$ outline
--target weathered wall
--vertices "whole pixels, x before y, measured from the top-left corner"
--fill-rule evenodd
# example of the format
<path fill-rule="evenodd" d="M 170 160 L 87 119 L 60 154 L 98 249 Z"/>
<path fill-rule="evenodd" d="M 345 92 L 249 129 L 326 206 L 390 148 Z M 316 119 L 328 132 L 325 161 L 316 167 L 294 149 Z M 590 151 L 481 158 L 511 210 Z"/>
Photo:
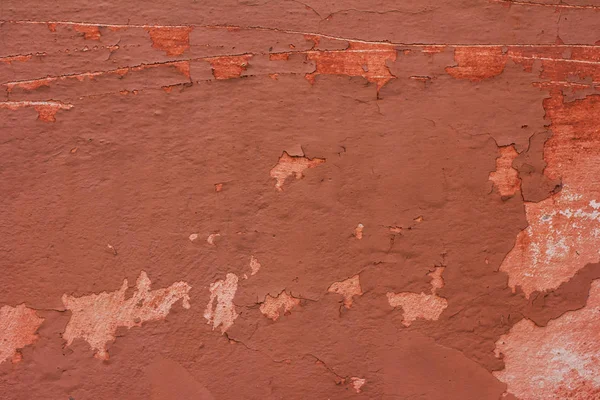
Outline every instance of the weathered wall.
<path fill-rule="evenodd" d="M 600 399 L 600 180 L 600 4 L 597 0 L 529 1 L 481 0 L 406 2 L 391 0 L 370 2 L 228 1 L 41 2 L 6 0 L 0 5 L 0 247 L 3 276 L 0 294 L 0 400 L 61 399 L 372 399 L 475 400 Z"/>

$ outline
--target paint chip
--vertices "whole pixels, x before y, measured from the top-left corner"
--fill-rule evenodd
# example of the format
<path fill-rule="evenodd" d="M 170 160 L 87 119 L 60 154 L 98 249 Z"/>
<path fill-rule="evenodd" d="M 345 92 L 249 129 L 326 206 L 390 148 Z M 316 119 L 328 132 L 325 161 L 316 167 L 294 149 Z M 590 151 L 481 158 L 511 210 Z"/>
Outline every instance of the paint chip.
<path fill-rule="evenodd" d="M 179 56 L 189 49 L 189 35 L 192 30 L 192 27 L 151 27 L 145 29 L 149 34 L 153 44 L 152 47 L 163 51 L 169 56 Z"/>
<path fill-rule="evenodd" d="M 210 300 L 204 313 L 204 317 L 207 321 L 207 324 L 212 325 L 212 329 L 221 328 L 221 332 L 224 333 L 233 325 L 234 321 L 238 316 L 233 301 L 238 285 L 238 277 L 234 274 L 228 273 L 225 280 L 218 280 L 210 285 Z"/>
<path fill-rule="evenodd" d="M 496 356 L 502 356 L 505 364 L 504 370 L 492 372 L 495 377 L 508 385 L 508 392 L 523 400 L 556 399 L 590 400 L 600 398 L 600 342 L 597 337 L 600 330 L 600 279 L 592 282 L 586 306 L 579 310 L 567 312 L 557 319 L 549 321 L 546 327 L 536 326 L 531 320 L 523 319 L 514 325 L 508 333 L 500 337 L 496 343 Z"/>
<path fill-rule="evenodd" d="M 361 288 L 359 279 L 359 275 L 356 275 L 343 281 L 333 283 L 327 290 L 330 293 L 334 293 L 339 294 L 343 296 L 343 301 L 344 305 L 347 309 L 351 308 L 353 301 L 353 296 L 361 296 L 363 293 Z"/>
<path fill-rule="evenodd" d="M 283 291 L 275 297 L 268 295 L 265 297 L 265 301 L 263 303 L 260 307 L 260 312 L 267 317 L 275 321 L 280 317 L 280 312 L 283 307 L 283 315 L 288 314 L 292 309 L 300 304 L 300 299 L 295 298 Z"/>
<path fill-rule="evenodd" d="M 366 381 L 366 379 L 355 377 L 351 377 L 350 380 L 351 381 L 350 383 L 356 393 L 360 393 L 362 392 L 361 388 L 365 385 Z"/>
<path fill-rule="evenodd" d="M 510 145 L 508 146 L 503 146 L 499 147 L 500 156 L 496 160 L 496 171 L 490 173 L 489 178 L 502 196 L 512 196 L 521 188 L 521 180 L 518 175 L 518 171 L 511 166 L 514 160 L 518 155 L 514 145 Z"/>
<path fill-rule="evenodd" d="M 38 316 L 35 310 L 27 307 L 23 304 L 14 307 L 6 305 L 0 308 L 0 364 L 9 359 L 14 363 L 21 361 L 21 355 L 19 349 L 31 344 L 39 337 L 36 333 L 44 319 Z"/>
<path fill-rule="evenodd" d="M 221 236 L 219 233 L 212 233 L 214 234 L 210 234 L 207 238 L 207 242 L 209 245 L 216 246 L 215 241 L 215 239 Z"/>
<path fill-rule="evenodd" d="M 73 340 L 80 338 L 85 340 L 95 352 L 94 357 L 106 360 L 110 358 L 106 348 L 107 343 L 116 340 L 115 334 L 118 327 L 128 327 L 141 326 L 143 322 L 165 319 L 173 304 L 182 299 L 182 308 L 189 309 L 189 291 L 192 287 L 185 282 L 177 282 L 166 288 L 150 290 L 151 282 L 146 273 L 142 271 L 136 282 L 136 289 L 131 298 L 126 299 L 126 292 L 128 288 L 128 282 L 126 278 L 120 289 L 113 292 L 105 292 L 84 296 L 77 298 L 66 294 L 62 295 L 62 301 L 66 309 L 71 311 L 72 315 L 62 336 L 67 342 L 67 346 L 72 344 Z"/>
<path fill-rule="evenodd" d="M 200 236 L 196 233 L 194 233 L 189 235 L 189 240 L 193 242 L 194 241 Z"/>
<path fill-rule="evenodd" d="M 259 270 L 261 268 L 261 264 L 258 261 L 254 256 L 251 256 L 250 262 L 251 274 L 251 275 L 255 275 Z"/>
<path fill-rule="evenodd" d="M 303 171 L 309 168 L 313 168 L 325 162 L 325 159 L 321 158 L 316 158 L 310 159 L 306 157 L 293 157 L 284 151 L 277 164 L 270 170 L 270 176 L 276 180 L 275 188 L 281 192 L 283 189 L 283 185 L 286 179 L 291 176 L 295 176 L 298 180 L 304 178 Z"/>
<path fill-rule="evenodd" d="M 359 223 L 355 229 L 354 234 L 354 235 L 357 239 L 361 240 L 363 236 L 363 233 L 364 225 Z"/>

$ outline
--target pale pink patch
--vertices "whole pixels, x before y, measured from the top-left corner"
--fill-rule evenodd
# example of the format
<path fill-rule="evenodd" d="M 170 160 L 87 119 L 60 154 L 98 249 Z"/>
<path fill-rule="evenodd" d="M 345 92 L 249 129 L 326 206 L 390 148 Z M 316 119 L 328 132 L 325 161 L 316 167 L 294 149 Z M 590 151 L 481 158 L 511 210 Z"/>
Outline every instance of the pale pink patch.
<path fill-rule="evenodd" d="M 210 285 L 210 300 L 205 311 L 204 316 L 208 324 L 212 324 L 213 330 L 220 326 L 223 334 L 233 325 L 234 321 L 238 316 L 233 301 L 238 285 L 238 277 L 234 274 L 228 273 L 225 280 L 218 280 Z"/>
<path fill-rule="evenodd" d="M 125 297 L 129 282 L 125 279 L 120 289 L 109 293 L 105 292 L 84 296 L 78 298 L 64 294 L 62 300 L 66 309 L 71 311 L 72 315 L 62 336 L 67 341 L 67 345 L 71 345 L 74 340 L 80 338 L 88 342 L 90 346 L 95 352 L 95 357 L 101 359 L 108 359 L 109 355 L 106 348 L 107 343 L 116 340 L 115 334 L 118 327 L 122 326 L 129 328 L 140 325 L 144 322 L 164 319 L 170 311 L 172 305 L 181 299 L 184 308 L 189 309 L 189 291 L 192 287 L 184 282 L 177 282 L 168 287 L 151 291 L 151 281 L 143 270 L 136 282 L 136 289 L 131 298 L 127 299 Z"/>
<path fill-rule="evenodd" d="M 296 306 L 300 305 L 300 299 L 295 298 L 283 291 L 275 297 L 268 295 L 265 298 L 265 300 L 260 307 L 260 312 L 267 317 L 275 321 L 280 317 L 281 308 L 283 311 L 284 315 L 288 313 Z"/>
<path fill-rule="evenodd" d="M 297 179 L 303 179 L 303 171 L 309 168 L 313 168 L 325 162 L 325 159 L 317 158 L 310 159 L 306 157 L 291 157 L 287 152 L 283 152 L 283 154 L 279 159 L 278 164 L 271 169 L 270 176 L 276 180 L 275 188 L 281 192 L 284 183 L 287 178 L 294 175 Z"/>
<path fill-rule="evenodd" d="M 359 275 L 356 275 L 343 281 L 333 283 L 328 289 L 327 291 L 331 293 L 335 293 L 339 294 L 343 296 L 343 302 L 345 307 L 349 309 L 353 302 L 353 296 L 359 296 L 363 294 L 360 284 L 359 279 Z"/>
<path fill-rule="evenodd" d="M 588 263 L 594 263 L 600 261 L 600 179 L 600 139 L 597 128 L 600 123 L 600 96 L 591 96 L 565 104 L 561 93 L 556 93 L 544 102 L 547 115 L 552 121 L 553 136 L 545 143 L 544 154 L 547 166 L 544 172 L 551 179 L 561 179 L 563 185 L 561 191 L 538 203 L 525 203 L 526 216 L 529 226 L 518 234 L 515 245 L 502 264 L 500 270 L 509 273 L 509 286 L 514 290 L 519 285 L 528 298 L 534 292 L 554 289 L 573 277 L 577 271 Z"/>
<path fill-rule="evenodd" d="M 362 239 L 363 235 L 363 233 L 364 225 L 359 223 L 355 229 L 354 234 L 357 239 Z"/>
<path fill-rule="evenodd" d="M 193 242 L 194 241 L 198 238 L 199 235 L 195 233 L 189 235 L 189 240 Z"/>
<path fill-rule="evenodd" d="M 221 235 L 218 233 L 212 233 L 214 234 L 210 234 L 207 238 L 207 242 L 209 245 L 216 246 L 215 242 L 216 238 L 220 237 Z"/>
<path fill-rule="evenodd" d="M 27 307 L 23 304 L 13 307 L 6 305 L 0 308 L 0 363 L 12 358 L 13 364 L 21 360 L 21 353 L 17 350 L 33 343 L 38 338 L 36 332 L 44 320 L 43 318 L 37 316 L 36 311 Z"/>
<path fill-rule="evenodd" d="M 598 339 L 600 330 L 600 280 L 592 281 L 587 305 L 580 310 L 568 312 L 555 320 L 551 320 L 546 327 L 538 327 L 532 321 L 524 319 L 515 324 L 508 333 L 500 337 L 496 344 L 496 356 L 503 356 L 505 370 L 492 372 L 498 379 L 508 385 L 508 392 L 523 400 L 554 399 L 571 399 L 584 400 L 600 398 L 600 343 Z"/>
<path fill-rule="evenodd" d="M 434 294 L 436 293 L 437 289 L 440 289 L 444 287 L 444 281 L 442 277 L 442 275 L 445 269 L 445 267 L 440 266 L 436 266 L 434 270 L 427 275 L 432 278 L 431 285 L 432 286 L 431 293 Z"/>
<path fill-rule="evenodd" d="M 512 196 L 520 189 L 521 181 L 518 175 L 518 171 L 511 166 L 514 160 L 518 155 L 518 154 L 513 144 L 512 145 L 499 147 L 500 156 L 496 160 L 496 171 L 489 174 L 489 180 L 493 182 L 494 185 L 502 196 Z"/>
<path fill-rule="evenodd" d="M 350 380 L 351 380 L 350 385 L 352 386 L 356 393 L 361 393 L 362 390 L 361 389 L 364 385 L 366 383 L 366 379 L 355 377 L 351 377 Z"/>
<path fill-rule="evenodd" d="M 403 292 L 399 293 L 387 292 L 388 303 L 394 308 L 401 307 L 403 312 L 403 325 L 410 326 L 415 319 L 438 320 L 442 312 L 447 308 L 448 304 L 447 299 L 437 296 L 436 291 L 444 286 L 444 282 L 441 275 L 446 267 L 435 267 L 434 271 L 427 274 L 432 278 L 431 285 L 431 294 L 422 293 L 418 294 L 409 292 Z"/>
<path fill-rule="evenodd" d="M 251 274 L 252 275 L 254 275 L 260 270 L 261 266 L 261 265 L 258 261 L 254 256 L 251 256 L 250 262 Z"/>

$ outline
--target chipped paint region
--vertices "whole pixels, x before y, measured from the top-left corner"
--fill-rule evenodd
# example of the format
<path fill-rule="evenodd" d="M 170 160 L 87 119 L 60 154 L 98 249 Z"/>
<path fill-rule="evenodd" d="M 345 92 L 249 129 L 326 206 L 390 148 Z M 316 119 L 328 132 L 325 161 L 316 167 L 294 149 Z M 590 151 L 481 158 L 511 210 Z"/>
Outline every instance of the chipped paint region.
<path fill-rule="evenodd" d="M 100 40 L 101 36 L 101 32 L 100 31 L 99 26 L 89 25 L 73 25 L 73 29 L 77 32 L 83 34 L 85 40 Z"/>
<path fill-rule="evenodd" d="M 275 297 L 268 295 L 266 296 L 264 301 L 260 307 L 260 312 L 267 317 L 275 321 L 280 317 L 281 309 L 283 309 L 283 315 L 289 314 L 292 309 L 300 304 L 300 299 L 296 298 L 291 295 L 286 293 L 285 290 L 279 294 Z"/>
<path fill-rule="evenodd" d="M 457 66 L 448 67 L 445 69 L 448 74 L 454 78 L 459 79 L 464 79 L 476 82 L 497 76 L 503 72 L 509 56 L 504 52 L 502 46 L 489 46 L 487 47 L 457 47 L 454 51 L 454 56 Z"/>
<path fill-rule="evenodd" d="M 70 104 L 66 104 L 56 101 L 7 101 L 5 102 L 0 102 L 0 109 L 6 109 L 14 111 L 23 108 L 33 108 L 37 111 L 39 120 L 46 122 L 56 122 L 55 114 L 60 110 L 70 110 L 74 106 Z"/>
<path fill-rule="evenodd" d="M 515 291 L 518 285 L 528 297 L 534 292 L 554 289 L 570 279 L 588 263 L 594 263 L 600 261 L 600 182 L 596 178 L 600 173 L 600 140 L 597 134 L 597 127 L 600 122 L 600 96 L 589 96 L 585 99 L 563 104 L 563 95 L 555 95 L 544 103 L 552 124 L 553 135 L 545 144 L 544 155 L 547 165 L 544 173 L 551 179 L 562 179 L 562 190 L 539 203 L 525 203 L 526 216 L 529 226 L 518 234 L 515 245 L 503 262 L 499 269 L 509 274 L 509 286 Z"/>
<path fill-rule="evenodd" d="M 252 58 L 252 54 L 243 54 L 245 55 L 233 56 L 224 56 L 205 58 L 205 61 L 209 62 L 212 68 L 212 72 L 215 79 L 220 80 L 236 78 L 240 77 L 242 73 L 246 70 L 249 64 L 249 60 Z"/>
<path fill-rule="evenodd" d="M 503 146 L 499 147 L 500 156 L 496 160 L 496 171 L 489 173 L 489 180 L 492 181 L 501 196 L 513 196 L 516 192 L 520 190 L 521 184 L 521 180 L 518 175 L 518 171 L 511 166 L 514 160 L 518 155 L 514 145 L 510 145 L 508 146 Z"/>
<path fill-rule="evenodd" d="M 333 283 L 327 290 L 330 293 L 334 293 L 342 295 L 343 299 L 343 304 L 347 309 L 351 308 L 353 301 L 353 296 L 361 296 L 363 293 L 361 288 L 359 279 L 359 275 L 356 275 L 343 281 Z"/>
<path fill-rule="evenodd" d="M 261 264 L 258 261 L 254 256 L 251 256 L 250 263 L 251 275 L 255 275 L 260 269 L 261 268 Z"/>
<path fill-rule="evenodd" d="M 387 61 L 395 61 L 397 57 L 396 47 L 392 44 L 374 43 L 350 42 L 348 48 L 344 50 L 326 51 L 307 51 L 307 60 L 314 61 L 316 66 L 315 71 L 306 75 L 306 79 L 313 83 L 317 75 L 339 75 L 363 77 L 369 82 L 376 83 L 378 92 L 386 83 L 395 78 L 390 71 L 386 64 Z"/>
<path fill-rule="evenodd" d="M 523 400 L 554 399 L 567 399 L 584 400 L 600 398 L 600 343 L 597 338 L 600 328 L 600 279 L 592 282 L 586 306 L 580 310 L 567 312 L 557 319 L 550 321 L 546 327 L 536 326 L 532 321 L 524 319 L 515 324 L 508 333 L 500 337 L 496 344 L 496 355 L 503 358 L 506 369 L 492 373 L 501 381 L 508 385 L 508 392 Z"/>
<path fill-rule="evenodd" d="M 192 27 L 180 26 L 182 27 L 163 27 L 160 26 L 156 27 L 149 27 L 145 29 L 149 34 L 152 41 L 152 47 L 164 51 L 169 56 L 180 56 L 187 50 L 190 48 L 189 41 L 189 35 L 192 30 Z"/>
<path fill-rule="evenodd" d="M 36 332 L 44 320 L 44 319 L 38 316 L 35 310 L 27 307 L 23 304 L 13 307 L 6 305 L 0 308 L 0 364 L 9 359 L 11 359 L 14 364 L 22 359 L 19 349 L 31 344 L 38 338 Z"/>
<path fill-rule="evenodd" d="M 270 174 L 272 178 L 276 179 L 275 188 L 281 192 L 283 189 L 283 185 L 286 179 L 291 176 L 295 176 L 298 180 L 304 178 L 303 171 L 309 168 L 313 168 L 325 162 L 326 160 L 322 158 L 316 158 L 310 159 L 306 157 L 291 156 L 286 152 L 284 151 L 277 164 L 271 169 Z"/>
<path fill-rule="evenodd" d="M 219 237 L 222 236 L 218 233 L 212 233 L 214 234 L 210 234 L 207 238 L 207 243 L 212 246 L 216 246 L 215 240 Z"/>
<path fill-rule="evenodd" d="M 189 292 L 192 287 L 185 282 L 176 282 L 167 288 L 163 288 L 151 291 L 151 282 L 146 273 L 142 271 L 136 282 L 136 289 L 131 298 L 126 299 L 126 292 L 128 288 L 128 282 L 126 278 L 120 289 L 113 292 L 104 292 L 76 298 L 65 293 L 61 299 L 66 309 L 71 311 L 72 315 L 62 336 L 67 341 L 67 345 L 71 345 L 74 340 L 79 338 L 85 340 L 95 352 L 94 357 L 106 360 L 110 358 L 105 344 L 116 340 L 115 334 L 118 327 L 128 327 L 140 326 L 145 322 L 165 319 L 174 303 L 182 299 L 182 308 L 189 309 Z"/>
<path fill-rule="evenodd" d="M 238 285 L 238 277 L 234 274 L 228 273 L 225 280 L 218 280 L 210 285 L 210 300 L 204 313 L 204 317 L 207 321 L 207 324 L 212 325 L 213 330 L 220 327 L 223 334 L 231 327 L 238 316 L 233 301 Z"/>
<path fill-rule="evenodd" d="M 438 289 L 444 286 L 442 275 L 445 267 L 435 267 L 434 271 L 427 274 L 432 278 L 431 285 L 431 294 L 422 293 L 418 294 L 410 292 L 403 292 L 399 293 L 387 292 L 388 303 L 394 308 L 401 307 L 403 311 L 403 325 L 409 327 L 415 319 L 438 320 L 442 312 L 447 308 L 448 304 L 447 300 L 437 295 L 436 293 Z"/>
<path fill-rule="evenodd" d="M 354 231 L 354 235 L 357 239 L 361 240 L 363 236 L 363 233 L 364 225 L 359 223 L 355 229 Z"/>
<path fill-rule="evenodd" d="M 366 381 L 367 380 L 362 378 L 356 377 L 351 377 L 350 380 L 350 384 L 357 394 L 362 392 L 361 388 L 365 385 Z"/>

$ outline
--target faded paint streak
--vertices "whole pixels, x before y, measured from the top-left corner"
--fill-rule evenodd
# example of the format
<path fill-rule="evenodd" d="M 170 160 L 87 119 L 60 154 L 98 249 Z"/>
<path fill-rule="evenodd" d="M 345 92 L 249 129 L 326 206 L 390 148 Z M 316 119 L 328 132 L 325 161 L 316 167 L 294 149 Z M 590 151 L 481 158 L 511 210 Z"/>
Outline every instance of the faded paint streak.
<path fill-rule="evenodd" d="M 239 78 L 241 75 L 248 67 L 250 58 L 252 58 L 252 54 L 244 54 L 246 55 L 232 56 L 224 56 L 205 58 L 206 61 L 209 62 L 212 68 L 212 72 L 215 79 L 221 80 L 226 79 Z"/>
<path fill-rule="evenodd" d="M 526 216 L 529 226 L 518 235 L 514 247 L 499 268 L 509 274 L 509 285 L 514 291 L 518 285 L 528 297 L 535 291 L 555 289 L 575 275 L 577 271 L 587 264 L 600 261 L 600 182 L 596 178 L 600 173 L 600 139 L 597 134 L 597 128 L 600 124 L 600 96 L 592 96 L 569 103 L 564 103 L 561 93 L 556 93 L 544 102 L 547 115 L 552 122 L 553 136 L 545 143 L 544 156 L 547 163 L 545 174 L 552 179 L 562 179 L 562 190 L 539 203 L 525 203 Z"/>
<path fill-rule="evenodd" d="M 512 196 L 521 188 L 521 181 L 518 175 L 518 171 L 511 166 L 514 160 L 518 155 L 514 145 L 510 145 L 508 146 L 503 146 L 499 147 L 500 156 L 496 160 L 496 171 L 489 173 L 489 179 L 497 189 L 501 196 Z"/>
<path fill-rule="evenodd" d="M 163 51 L 169 56 L 179 56 L 189 49 L 189 35 L 192 30 L 192 27 L 149 27 L 145 29 L 149 34 L 153 44 L 152 47 Z"/>
<path fill-rule="evenodd" d="M 14 363 L 21 361 L 21 355 L 19 349 L 31 344 L 38 338 L 36 332 L 44 320 L 44 319 L 38 316 L 35 310 L 27 307 L 23 304 L 13 307 L 6 305 L 0 308 L 0 364 L 9 359 Z"/>
<path fill-rule="evenodd" d="M 343 299 L 343 303 L 346 308 L 350 309 L 353 302 L 353 296 L 361 296 L 363 293 L 361 288 L 359 279 L 359 275 L 356 275 L 343 281 L 333 283 L 327 290 L 330 293 L 334 293 L 342 295 Z"/>
<path fill-rule="evenodd" d="M 293 157 L 284 151 L 277 164 L 270 170 L 270 176 L 276 180 L 275 186 L 277 190 L 282 191 L 283 189 L 283 185 L 286 179 L 291 176 L 295 176 L 298 180 L 304 178 L 303 171 L 309 168 L 313 168 L 325 162 L 326 160 L 322 158 L 316 158 L 310 159 L 306 157 Z"/>
<path fill-rule="evenodd" d="M 218 280 L 210 285 L 210 300 L 204 313 L 204 317 L 207 321 L 207 324 L 212 325 L 213 330 L 219 327 L 224 334 L 233 324 L 238 315 L 235 309 L 233 302 L 238 285 L 238 277 L 234 274 L 228 273 L 225 280 Z"/>
<path fill-rule="evenodd" d="M 266 296 L 264 301 L 260 307 L 260 312 L 268 318 L 273 319 L 271 320 L 276 321 L 280 316 L 281 309 L 283 308 L 283 315 L 289 314 L 292 309 L 300 304 L 300 300 L 288 294 L 284 291 L 283 291 L 275 297 L 268 295 Z"/>
<path fill-rule="evenodd" d="M 586 306 L 580 310 L 568 312 L 555 320 L 551 320 L 545 327 L 536 326 L 532 321 L 524 319 L 515 324 L 508 333 L 500 337 L 496 343 L 496 355 L 504 358 L 505 370 L 492 372 L 498 379 L 508 385 L 508 392 L 517 396 L 520 400 L 561 399 L 587 400 L 600 398 L 600 343 L 597 336 L 600 330 L 600 279 L 592 282 Z"/>
<path fill-rule="evenodd" d="M 120 289 L 111 293 L 104 292 L 77 298 L 64 293 L 62 300 L 66 309 L 71 311 L 72 315 L 62 336 L 67 341 L 67 345 L 71 345 L 74 340 L 79 338 L 87 341 L 95 353 L 96 358 L 108 360 L 109 356 L 106 346 L 107 343 L 116 340 L 115 334 L 118 327 L 128 327 L 141 326 L 143 322 L 161 320 L 165 318 L 170 311 L 173 304 L 182 299 L 182 308 L 189 309 L 189 292 L 192 287 L 185 282 L 177 282 L 168 287 L 151 291 L 151 281 L 143 270 L 136 282 L 136 289 L 131 298 L 126 299 L 126 292 L 128 288 L 128 282 L 126 278 Z"/>
<path fill-rule="evenodd" d="M 390 44 L 374 43 L 350 42 L 348 49 L 344 50 L 328 51 L 307 51 L 307 59 L 315 62 L 316 66 L 315 71 L 306 75 L 306 78 L 312 83 L 317 75 L 335 75 L 358 76 L 365 78 L 367 81 L 376 83 L 378 91 L 388 82 L 394 78 L 386 64 L 386 61 L 395 61 L 397 57 L 396 47 Z"/>

